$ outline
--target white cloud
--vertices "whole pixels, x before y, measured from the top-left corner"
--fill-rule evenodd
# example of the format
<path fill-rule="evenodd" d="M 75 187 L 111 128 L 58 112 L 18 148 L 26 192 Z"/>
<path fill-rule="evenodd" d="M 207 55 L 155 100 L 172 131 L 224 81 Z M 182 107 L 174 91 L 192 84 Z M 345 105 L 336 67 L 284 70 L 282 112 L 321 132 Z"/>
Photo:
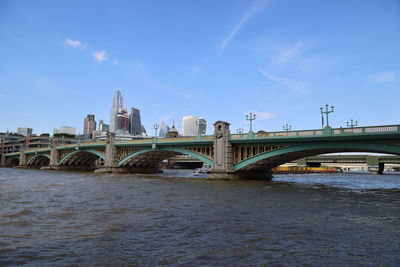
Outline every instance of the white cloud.
<path fill-rule="evenodd" d="M 276 115 L 272 113 L 268 112 L 253 111 L 250 111 L 245 113 L 245 114 L 248 115 L 251 113 L 256 115 L 256 120 L 264 120 L 276 117 Z"/>
<path fill-rule="evenodd" d="M 95 60 L 101 63 L 101 62 L 109 60 L 110 59 L 106 57 L 106 51 L 104 50 L 103 50 L 93 53 L 93 58 L 94 56 Z"/>
<path fill-rule="evenodd" d="M 2 98 L 6 96 L 2 94 L 1 95 L 0 93 L 0 98 Z"/>
<path fill-rule="evenodd" d="M 113 61 L 113 65 L 118 65 L 118 62 L 114 57 Z"/>
<path fill-rule="evenodd" d="M 384 72 L 378 73 L 369 77 L 368 79 L 368 83 L 371 84 L 377 84 L 390 83 L 395 82 L 396 78 L 396 73 L 392 71 L 387 71 L 389 72 Z"/>
<path fill-rule="evenodd" d="M 229 43 L 232 39 L 242 28 L 248 20 L 262 10 L 271 2 L 267 0 L 263 0 L 261 1 L 256 1 L 245 13 L 239 22 L 233 29 L 229 34 L 227 37 L 225 37 L 220 47 L 218 54 L 218 56 L 221 56 L 224 50 Z"/>
<path fill-rule="evenodd" d="M 70 46 L 75 48 L 79 48 L 83 50 L 87 49 L 86 48 L 86 44 L 84 44 L 78 40 L 73 40 L 69 38 L 66 38 L 66 44 Z"/>
<path fill-rule="evenodd" d="M 308 83 L 291 79 L 287 78 L 280 77 L 273 75 L 265 70 L 264 70 L 260 68 L 257 70 L 264 76 L 271 80 L 276 82 L 281 85 L 289 88 L 297 92 L 304 93 L 307 91 L 307 87 L 310 85 Z"/>

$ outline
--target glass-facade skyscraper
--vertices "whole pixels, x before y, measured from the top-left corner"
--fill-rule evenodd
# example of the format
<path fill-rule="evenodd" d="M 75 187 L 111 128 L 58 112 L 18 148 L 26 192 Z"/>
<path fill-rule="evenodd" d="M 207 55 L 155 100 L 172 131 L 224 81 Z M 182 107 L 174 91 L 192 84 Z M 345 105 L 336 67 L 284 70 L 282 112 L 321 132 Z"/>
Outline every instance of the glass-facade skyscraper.
<path fill-rule="evenodd" d="M 140 110 L 132 107 L 131 109 L 130 120 L 130 133 L 134 135 L 141 135 L 142 133 L 141 127 L 141 123 Z"/>
<path fill-rule="evenodd" d="M 118 90 L 116 90 L 114 96 L 113 103 L 110 114 L 110 123 L 109 128 L 110 126 L 110 132 L 116 132 L 117 129 L 118 131 L 118 127 L 116 124 L 116 118 L 119 110 L 122 106 L 123 99 L 120 91 Z"/>
<path fill-rule="evenodd" d="M 197 116 L 186 116 L 184 117 L 183 118 L 183 135 L 186 136 L 197 136 L 198 132 L 200 132 L 200 134 L 206 134 L 207 122 L 204 118 Z M 197 121 L 199 121 L 199 125 L 197 125 Z"/>

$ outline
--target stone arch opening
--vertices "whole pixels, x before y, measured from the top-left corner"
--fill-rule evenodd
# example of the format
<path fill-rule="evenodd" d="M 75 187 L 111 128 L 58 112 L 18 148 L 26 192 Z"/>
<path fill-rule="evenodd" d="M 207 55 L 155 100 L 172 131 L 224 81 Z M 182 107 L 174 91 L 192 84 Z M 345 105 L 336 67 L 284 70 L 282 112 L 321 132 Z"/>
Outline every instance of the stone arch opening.
<path fill-rule="evenodd" d="M 196 152 L 178 148 L 158 148 L 156 149 L 146 149 L 135 152 L 127 156 L 119 161 L 118 164 L 119 167 L 130 168 L 137 168 L 145 170 L 146 169 L 158 169 L 162 160 L 170 158 L 179 155 L 188 155 L 194 157 L 199 160 L 206 164 L 213 166 L 212 160 Z"/>
<path fill-rule="evenodd" d="M 15 157 L 11 158 L 6 161 L 6 165 L 7 167 L 11 167 L 18 166 L 19 164 L 19 158 Z"/>
<path fill-rule="evenodd" d="M 102 166 L 103 163 L 104 165 L 104 155 L 99 152 L 90 150 L 78 150 L 69 153 L 62 158 L 59 163 L 59 166 L 62 167 L 69 169 L 92 170 Z"/>
<path fill-rule="evenodd" d="M 359 152 L 382 153 L 400 155 L 400 148 L 392 146 L 370 143 L 362 143 L 356 144 L 342 143 L 336 142 L 338 143 L 329 143 L 312 145 L 308 145 L 288 147 L 265 153 L 246 160 L 234 166 L 235 172 L 262 172 L 269 171 L 273 168 L 286 163 L 303 158 L 308 157 L 331 153 L 348 152 Z"/>
<path fill-rule="evenodd" d="M 46 166 L 48 166 L 50 162 L 50 156 L 48 155 L 34 155 L 33 157 L 28 160 L 27 165 L 31 167 L 36 167 L 40 168 Z"/>

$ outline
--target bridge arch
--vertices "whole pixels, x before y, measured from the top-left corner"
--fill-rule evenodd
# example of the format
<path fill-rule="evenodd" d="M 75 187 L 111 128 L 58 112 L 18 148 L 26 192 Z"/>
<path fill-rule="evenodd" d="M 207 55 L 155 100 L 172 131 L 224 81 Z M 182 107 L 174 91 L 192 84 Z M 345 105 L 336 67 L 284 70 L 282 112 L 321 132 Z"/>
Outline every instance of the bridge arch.
<path fill-rule="evenodd" d="M 264 153 L 248 159 L 234 165 L 234 171 L 242 171 L 248 169 L 258 169 L 257 166 L 268 166 L 268 168 L 273 168 L 288 162 L 306 157 L 329 153 L 348 152 L 360 152 L 383 153 L 395 154 L 400 155 L 400 146 L 388 145 L 367 142 L 359 143 L 337 142 L 327 142 L 323 143 L 303 145 L 291 146 Z"/>
<path fill-rule="evenodd" d="M 199 160 L 208 165 L 212 166 L 214 165 L 213 161 L 209 158 L 199 153 L 192 151 L 180 148 L 158 148 L 152 149 L 148 148 L 150 149 L 145 149 L 137 151 L 129 155 L 122 159 L 118 162 L 118 166 L 126 166 L 129 162 L 130 161 L 142 155 L 148 154 L 152 153 L 155 157 L 154 158 L 153 164 L 154 163 L 158 164 L 160 162 L 164 159 L 178 154 L 186 154 L 191 156 Z M 157 158 L 157 154 L 159 155 Z"/>
<path fill-rule="evenodd" d="M 99 158 L 105 160 L 105 155 L 102 153 L 98 151 L 91 149 L 78 149 L 80 150 L 75 150 L 67 154 L 59 161 L 58 165 L 61 166 L 61 165 L 66 166 L 94 166 L 95 161 Z"/>
<path fill-rule="evenodd" d="M 29 165 L 34 166 L 32 165 L 39 166 L 45 166 L 49 165 L 50 161 L 50 155 L 46 154 L 37 154 L 33 156 L 27 161 L 27 165 Z"/>

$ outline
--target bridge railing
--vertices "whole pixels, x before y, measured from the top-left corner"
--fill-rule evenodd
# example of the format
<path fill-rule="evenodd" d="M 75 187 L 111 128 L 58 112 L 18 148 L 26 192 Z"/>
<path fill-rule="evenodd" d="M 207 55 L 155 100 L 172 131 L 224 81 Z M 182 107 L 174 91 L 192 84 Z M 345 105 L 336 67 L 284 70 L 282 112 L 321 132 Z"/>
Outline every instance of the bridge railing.
<path fill-rule="evenodd" d="M 257 138 L 280 137 L 301 137 L 324 136 L 331 136 L 344 135 L 355 134 L 362 135 L 381 134 L 385 134 L 400 133 L 400 125 L 386 125 L 382 126 L 370 126 L 364 127 L 342 128 L 338 128 L 330 129 L 332 128 L 324 129 L 305 130 L 293 131 L 287 131 L 269 132 L 261 131 L 252 135 L 247 134 L 232 134 L 230 139 L 249 138 Z"/>
<path fill-rule="evenodd" d="M 193 136 L 185 136 L 173 138 L 161 138 L 157 137 L 156 140 L 158 143 L 167 142 L 186 141 L 206 140 L 213 140 L 214 136 L 212 135 L 208 135 L 210 136 L 199 136 L 201 137 Z M 117 144 L 133 144 L 138 143 L 136 144 L 145 143 L 152 143 L 155 141 L 154 137 L 152 138 L 145 139 L 129 140 L 121 140 L 114 142 Z"/>

